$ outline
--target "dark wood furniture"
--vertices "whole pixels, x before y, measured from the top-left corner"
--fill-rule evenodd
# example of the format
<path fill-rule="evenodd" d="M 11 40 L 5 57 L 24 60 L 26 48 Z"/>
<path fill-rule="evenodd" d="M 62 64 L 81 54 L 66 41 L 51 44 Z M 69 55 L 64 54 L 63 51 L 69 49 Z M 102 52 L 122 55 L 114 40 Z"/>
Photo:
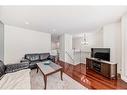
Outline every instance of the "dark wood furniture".
<path fill-rule="evenodd" d="M 99 74 L 100 74 L 108 78 L 112 79 L 116 79 L 117 77 L 117 64 L 116 63 L 108 62 L 110 61 L 99 60 L 95 58 L 86 58 L 86 69 L 92 70 Z"/>
<path fill-rule="evenodd" d="M 47 76 L 48 76 L 55 73 L 60 71 L 61 79 L 62 80 L 64 79 L 62 78 L 63 72 L 63 68 L 60 66 L 56 64 L 51 61 L 50 60 L 50 64 L 49 65 L 45 65 L 45 62 L 41 62 L 37 63 L 37 72 L 38 74 L 38 69 L 41 71 L 44 77 L 44 86 L 45 84 L 44 89 L 46 89 L 47 83 Z"/>

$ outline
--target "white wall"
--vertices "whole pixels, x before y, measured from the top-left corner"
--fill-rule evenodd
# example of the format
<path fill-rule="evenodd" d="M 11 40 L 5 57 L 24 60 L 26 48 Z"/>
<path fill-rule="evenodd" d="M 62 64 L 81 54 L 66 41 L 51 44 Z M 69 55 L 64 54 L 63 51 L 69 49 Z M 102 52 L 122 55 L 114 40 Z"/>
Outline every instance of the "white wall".
<path fill-rule="evenodd" d="M 121 70 L 122 68 L 121 74 L 121 78 L 125 81 L 127 82 L 127 15 L 126 15 L 122 17 L 121 23 L 122 37 L 122 67 Z"/>
<path fill-rule="evenodd" d="M 72 44 L 72 35 L 67 34 L 63 35 L 65 36 L 65 53 L 66 51 L 65 56 L 65 62 L 74 64 L 73 61 L 73 57 Z"/>
<path fill-rule="evenodd" d="M 52 50 L 56 50 L 56 47 L 58 50 L 59 46 L 59 36 L 57 36 L 54 34 L 52 35 L 51 36 L 51 48 Z"/>
<path fill-rule="evenodd" d="M 121 55 L 122 48 L 121 44 L 122 46 L 121 41 L 121 24 L 119 21 L 118 23 L 114 23 L 106 25 L 103 27 L 103 47 L 106 48 L 110 48 L 110 52 L 111 50 L 110 55 L 110 61 L 116 63 L 117 63 L 117 72 L 120 73 L 121 65 L 122 58 Z"/>
<path fill-rule="evenodd" d="M 0 60 L 4 61 L 4 25 L 0 20 Z"/>
<path fill-rule="evenodd" d="M 60 36 L 60 51 L 58 52 L 60 52 L 59 56 L 61 61 L 65 61 L 65 52 L 64 54 L 65 50 L 65 42 L 64 38 L 65 40 L 64 34 Z"/>
<path fill-rule="evenodd" d="M 46 33 L 35 31 L 25 29 L 12 26 L 5 25 L 5 33 L 4 37 L 5 43 L 4 42 L 5 46 L 4 50 L 5 56 L 4 54 L 5 60 L 5 64 L 15 63 L 19 62 L 24 55 L 28 53 L 35 53 L 50 52 L 51 48 L 51 35 L 48 33 Z"/>

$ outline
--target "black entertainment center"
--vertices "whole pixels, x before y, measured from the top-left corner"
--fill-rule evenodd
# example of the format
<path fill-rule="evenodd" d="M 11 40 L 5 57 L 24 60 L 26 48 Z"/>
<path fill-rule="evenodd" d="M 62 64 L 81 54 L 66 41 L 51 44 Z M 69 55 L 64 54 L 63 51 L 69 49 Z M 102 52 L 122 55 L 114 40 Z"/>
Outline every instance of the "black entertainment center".
<path fill-rule="evenodd" d="M 115 63 L 110 62 L 110 48 L 91 48 L 91 58 L 86 58 L 86 66 L 88 70 L 91 70 L 96 72 L 108 78 L 112 79 L 116 79 L 117 75 L 117 64 Z"/>

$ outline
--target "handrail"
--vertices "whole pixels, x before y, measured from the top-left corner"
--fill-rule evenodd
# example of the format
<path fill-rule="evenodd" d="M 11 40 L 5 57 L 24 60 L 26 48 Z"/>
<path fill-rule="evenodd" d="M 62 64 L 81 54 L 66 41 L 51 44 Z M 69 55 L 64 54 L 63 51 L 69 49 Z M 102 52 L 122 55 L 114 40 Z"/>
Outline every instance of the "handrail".
<path fill-rule="evenodd" d="M 79 49 L 75 49 L 74 47 L 73 51 L 74 49 L 74 59 L 75 57 L 75 56 L 78 52 L 80 55 L 79 54 L 79 59 L 78 63 L 81 63 L 85 61 L 81 61 L 85 58 L 86 58 L 84 54 L 84 56 L 81 55 L 85 53 L 86 54 L 90 55 L 91 53 L 91 52 Z M 77 61 L 76 60 L 76 62 L 77 62 Z"/>
<path fill-rule="evenodd" d="M 78 51 L 72 50 L 73 54 L 73 58 L 71 55 L 68 51 L 62 51 L 58 53 L 61 54 L 59 53 L 64 54 L 66 54 L 71 60 L 74 65 L 76 61 L 74 58 L 76 57 L 74 57 L 76 52 L 79 52 L 80 54 L 79 58 L 80 56 L 78 64 L 79 63 L 81 63 L 82 57 L 81 55 L 83 54 L 81 54 L 82 52 L 90 54 L 92 52 L 84 51 L 80 51 L 82 50 Z"/>
<path fill-rule="evenodd" d="M 72 57 L 70 53 L 69 55 L 69 52 L 65 51 L 61 51 L 61 52 L 58 53 L 61 54 L 66 54 L 72 61 L 72 63 L 75 63 L 75 61 Z"/>
<path fill-rule="evenodd" d="M 70 54 L 66 51 L 64 52 L 69 56 L 73 63 L 75 63 L 75 61 Z"/>

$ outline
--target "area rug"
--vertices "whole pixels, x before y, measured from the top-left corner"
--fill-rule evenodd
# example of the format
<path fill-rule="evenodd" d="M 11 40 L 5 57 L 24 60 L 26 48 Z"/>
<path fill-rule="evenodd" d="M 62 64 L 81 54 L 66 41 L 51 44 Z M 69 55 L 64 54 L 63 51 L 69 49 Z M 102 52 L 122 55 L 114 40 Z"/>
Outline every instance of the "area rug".
<path fill-rule="evenodd" d="M 60 77 L 60 72 L 57 73 L 53 74 L 48 76 L 47 79 L 47 90 L 54 90 L 52 89 L 56 90 L 60 89 L 58 90 L 75 90 L 73 89 L 79 90 L 84 89 L 82 90 L 88 89 L 76 81 L 74 80 L 70 77 L 64 73 L 63 74 L 63 82 Z M 31 89 L 35 89 L 35 90 L 39 89 L 38 90 L 44 89 L 44 82 L 42 73 L 39 71 L 40 72 L 36 73 L 36 68 L 35 70 L 31 70 L 30 74 L 31 82 Z"/>

